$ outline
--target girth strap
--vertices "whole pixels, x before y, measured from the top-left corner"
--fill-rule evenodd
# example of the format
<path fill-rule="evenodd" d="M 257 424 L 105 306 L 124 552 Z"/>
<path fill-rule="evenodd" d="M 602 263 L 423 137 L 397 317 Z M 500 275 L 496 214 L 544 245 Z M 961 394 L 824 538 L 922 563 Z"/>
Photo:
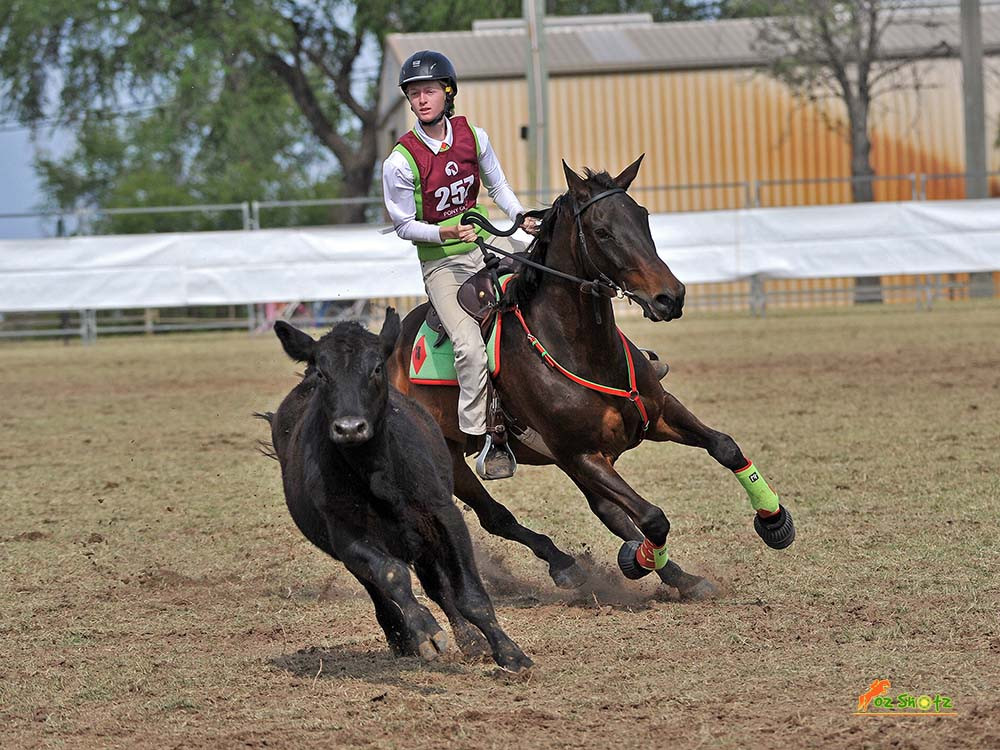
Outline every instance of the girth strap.
<path fill-rule="evenodd" d="M 632 402 L 638 410 L 643 422 L 642 430 L 643 435 L 648 431 L 649 423 L 648 414 L 636 387 L 636 380 L 634 363 L 629 348 L 627 339 L 620 329 L 616 329 L 622 341 L 628 365 L 629 390 L 620 389 L 595 383 L 573 373 L 559 364 L 532 333 L 519 308 L 515 306 L 511 310 L 520 322 L 529 342 L 546 363 L 548 365 L 575 383 L 592 390 L 609 395 L 625 398 Z"/>

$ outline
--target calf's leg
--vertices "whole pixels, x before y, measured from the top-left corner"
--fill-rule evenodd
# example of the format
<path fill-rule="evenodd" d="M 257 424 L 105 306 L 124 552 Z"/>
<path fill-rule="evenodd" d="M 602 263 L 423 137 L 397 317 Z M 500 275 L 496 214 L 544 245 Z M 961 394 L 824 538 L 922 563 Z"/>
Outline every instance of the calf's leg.
<path fill-rule="evenodd" d="M 417 570 L 425 589 L 443 608 L 452 607 L 481 631 L 490 645 L 494 659 L 498 665 L 515 673 L 532 667 L 533 662 L 502 629 L 497 621 L 495 611 L 476 568 L 470 537 L 460 513 L 455 506 L 440 509 L 437 520 L 441 533 L 441 538 L 432 554 L 421 560 Z"/>
<path fill-rule="evenodd" d="M 363 585 L 373 602 L 378 623 L 382 627 L 391 650 L 397 656 L 415 656 L 419 654 L 416 638 L 408 629 L 400 608 L 377 587 L 368 581 L 358 577 L 359 582 Z"/>
<path fill-rule="evenodd" d="M 400 610 L 406 630 L 415 643 L 417 652 L 426 660 L 432 660 L 447 648 L 448 637 L 427 608 L 417 602 L 412 591 L 409 569 L 402 561 L 365 542 L 358 536 L 353 536 L 338 524 L 328 523 L 332 545 L 337 558 L 341 560 L 352 574 L 375 587 Z"/>

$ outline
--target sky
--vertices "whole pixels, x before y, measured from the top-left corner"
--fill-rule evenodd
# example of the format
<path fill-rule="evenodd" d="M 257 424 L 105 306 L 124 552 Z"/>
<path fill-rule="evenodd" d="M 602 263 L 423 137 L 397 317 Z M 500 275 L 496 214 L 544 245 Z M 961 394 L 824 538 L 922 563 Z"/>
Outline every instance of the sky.
<path fill-rule="evenodd" d="M 0 132 L 0 214 L 23 212 L 37 210 L 42 201 L 39 184 L 32 167 L 34 148 L 31 143 L 28 130 L 17 129 Z M 43 236 L 43 223 L 39 218 L 19 219 L 10 219 L 0 218 L 0 239 L 6 239 Z"/>

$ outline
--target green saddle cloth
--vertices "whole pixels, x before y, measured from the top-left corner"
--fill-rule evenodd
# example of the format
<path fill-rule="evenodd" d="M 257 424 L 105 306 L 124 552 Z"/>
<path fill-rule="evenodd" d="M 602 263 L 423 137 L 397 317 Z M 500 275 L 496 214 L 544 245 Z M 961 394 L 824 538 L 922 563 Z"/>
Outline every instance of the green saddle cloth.
<path fill-rule="evenodd" d="M 411 382 L 423 385 L 440 385 L 453 386 L 458 384 L 453 343 L 450 338 L 446 338 L 439 346 L 434 347 L 439 335 L 424 320 L 415 338 L 410 357 L 409 378 Z M 486 343 L 489 373 L 494 377 L 500 372 L 500 353 L 499 346 L 502 321 L 501 316 L 496 316 L 492 329 Z M 510 276 L 503 276 L 500 284 L 505 288 Z"/>

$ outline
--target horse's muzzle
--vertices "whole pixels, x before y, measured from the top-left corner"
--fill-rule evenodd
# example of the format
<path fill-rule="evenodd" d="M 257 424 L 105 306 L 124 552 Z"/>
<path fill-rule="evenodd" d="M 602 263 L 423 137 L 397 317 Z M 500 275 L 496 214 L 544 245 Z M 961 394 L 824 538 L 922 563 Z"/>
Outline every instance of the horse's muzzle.
<path fill-rule="evenodd" d="M 634 293 L 643 310 L 644 316 L 655 322 L 668 321 L 679 318 L 683 315 L 683 309 L 685 294 L 685 290 L 683 286 L 677 295 L 662 293 L 650 298 L 639 292 Z"/>
<path fill-rule="evenodd" d="M 334 420 L 330 425 L 329 436 L 334 443 L 345 445 L 355 445 L 363 443 L 369 440 L 373 433 L 371 424 L 368 420 L 358 417 L 345 417 Z"/>

